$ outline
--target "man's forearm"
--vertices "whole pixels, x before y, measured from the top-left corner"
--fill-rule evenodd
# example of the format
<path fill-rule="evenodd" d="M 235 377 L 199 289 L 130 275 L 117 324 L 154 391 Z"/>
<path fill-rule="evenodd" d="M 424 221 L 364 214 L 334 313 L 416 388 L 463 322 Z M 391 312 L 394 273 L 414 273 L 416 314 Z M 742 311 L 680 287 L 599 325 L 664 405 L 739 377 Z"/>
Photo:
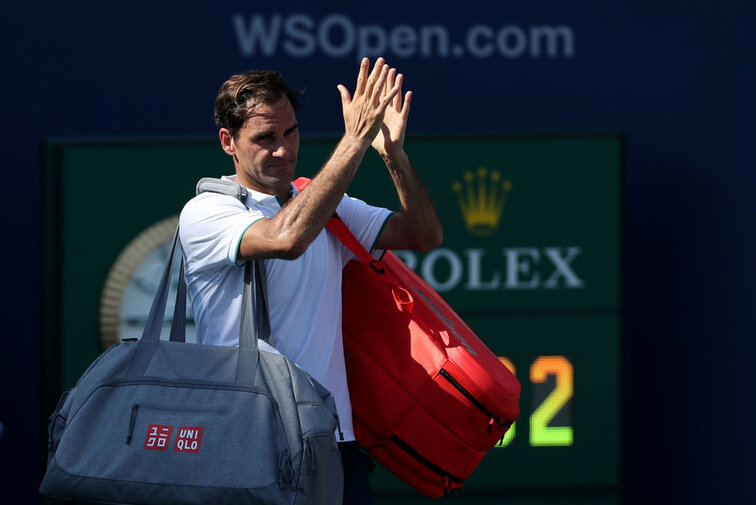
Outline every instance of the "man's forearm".
<path fill-rule="evenodd" d="M 413 167 L 405 151 L 401 150 L 397 154 L 382 156 L 395 185 L 400 204 L 404 234 L 411 242 L 406 246 L 412 249 L 427 250 L 437 247 L 441 244 L 443 237 L 443 231 L 434 205 L 424 185 Z"/>
<path fill-rule="evenodd" d="M 277 227 L 296 237 L 297 249 L 304 250 L 315 238 L 325 226 L 341 201 L 353 179 L 369 145 L 366 141 L 345 135 L 337 145 L 329 159 L 305 189 L 295 198 L 290 200 L 284 208 L 273 218 Z"/>

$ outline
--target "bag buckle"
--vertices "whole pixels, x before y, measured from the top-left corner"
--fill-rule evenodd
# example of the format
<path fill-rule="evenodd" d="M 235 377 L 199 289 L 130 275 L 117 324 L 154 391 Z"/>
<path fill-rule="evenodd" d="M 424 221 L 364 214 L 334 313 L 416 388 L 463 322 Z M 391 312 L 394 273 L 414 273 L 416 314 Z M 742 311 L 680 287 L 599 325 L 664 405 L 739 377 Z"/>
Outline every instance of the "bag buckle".
<path fill-rule="evenodd" d="M 375 271 L 380 274 L 384 274 L 385 270 L 382 262 L 378 260 L 372 260 L 369 264 L 374 270 Z"/>

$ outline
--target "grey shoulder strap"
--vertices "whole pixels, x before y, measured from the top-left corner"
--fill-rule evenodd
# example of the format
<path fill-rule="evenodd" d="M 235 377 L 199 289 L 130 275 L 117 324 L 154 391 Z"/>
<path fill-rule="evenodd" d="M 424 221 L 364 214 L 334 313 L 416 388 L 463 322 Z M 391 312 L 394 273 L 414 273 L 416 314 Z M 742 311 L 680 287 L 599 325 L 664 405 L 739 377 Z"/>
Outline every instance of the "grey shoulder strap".
<path fill-rule="evenodd" d="M 246 205 L 248 190 L 243 186 L 235 182 L 224 179 L 206 177 L 199 180 L 196 186 L 196 195 L 206 192 L 210 192 L 217 193 L 233 197 L 237 199 L 242 203 Z M 264 315 L 265 325 L 269 331 L 262 333 L 260 337 L 273 347 L 273 339 L 270 329 L 269 314 L 267 302 L 267 282 L 265 269 L 263 266 L 263 260 L 256 260 L 257 268 L 255 268 L 257 280 L 263 302 L 261 306 L 255 308 L 258 312 L 262 311 Z M 249 269 L 249 261 L 246 268 Z"/>
<path fill-rule="evenodd" d="M 246 203 L 248 193 L 247 189 L 239 184 L 229 180 L 205 177 L 199 180 L 196 186 L 196 194 L 198 195 L 204 192 L 211 192 L 218 193 L 234 197 L 243 203 Z"/>

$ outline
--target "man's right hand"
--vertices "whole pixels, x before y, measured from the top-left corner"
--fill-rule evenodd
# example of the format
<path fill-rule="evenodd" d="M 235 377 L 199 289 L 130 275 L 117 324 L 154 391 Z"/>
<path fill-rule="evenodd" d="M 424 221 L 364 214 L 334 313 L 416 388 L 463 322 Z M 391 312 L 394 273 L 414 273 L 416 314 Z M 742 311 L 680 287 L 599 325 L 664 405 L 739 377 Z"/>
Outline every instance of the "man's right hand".
<path fill-rule="evenodd" d="M 346 139 L 357 141 L 365 148 L 369 147 L 380 130 L 385 111 L 401 88 L 401 82 L 396 83 L 390 90 L 385 89 L 387 82 L 387 77 L 390 69 L 383 58 L 378 58 L 369 76 L 369 58 L 362 59 L 353 97 L 344 85 L 340 84 L 337 86 L 341 96 L 343 115 L 345 123 L 345 135 Z"/>

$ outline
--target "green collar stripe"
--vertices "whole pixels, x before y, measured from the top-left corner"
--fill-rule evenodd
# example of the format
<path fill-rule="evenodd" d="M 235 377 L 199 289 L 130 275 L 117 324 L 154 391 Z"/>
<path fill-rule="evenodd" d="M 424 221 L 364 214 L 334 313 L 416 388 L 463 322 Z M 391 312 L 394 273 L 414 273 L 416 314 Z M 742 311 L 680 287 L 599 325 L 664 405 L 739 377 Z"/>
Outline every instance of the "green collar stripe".
<path fill-rule="evenodd" d="M 370 253 L 372 253 L 384 229 L 387 224 L 389 219 L 396 213 L 394 212 L 390 212 L 384 221 L 374 241 L 369 250 Z"/>
<path fill-rule="evenodd" d="M 238 265 L 239 259 L 238 261 L 239 253 L 239 249 L 243 238 L 250 226 L 251 226 L 257 222 L 261 219 L 264 219 L 261 217 L 257 219 L 256 219 L 252 222 L 245 228 L 243 233 L 241 235 L 237 244 L 235 256 L 235 263 L 237 263 Z"/>

